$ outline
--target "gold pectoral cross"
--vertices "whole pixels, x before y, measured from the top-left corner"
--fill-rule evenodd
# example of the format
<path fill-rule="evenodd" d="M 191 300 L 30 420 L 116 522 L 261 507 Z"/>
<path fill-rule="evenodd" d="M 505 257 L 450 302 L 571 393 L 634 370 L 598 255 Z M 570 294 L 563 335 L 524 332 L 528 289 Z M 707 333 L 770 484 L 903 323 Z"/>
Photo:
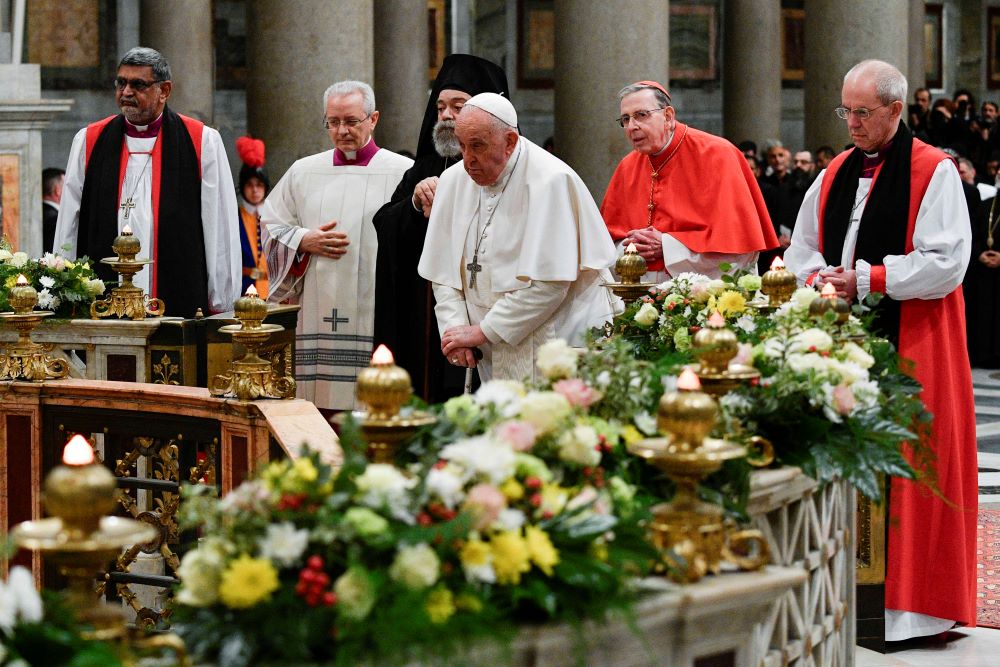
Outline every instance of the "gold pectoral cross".
<path fill-rule="evenodd" d="M 470 272 L 470 279 L 469 284 L 470 288 L 476 288 L 477 273 L 482 271 L 483 266 L 478 263 L 478 254 L 474 254 L 472 261 L 466 265 L 466 269 Z"/>
<path fill-rule="evenodd" d="M 128 219 L 129 217 L 130 210 L 136 207 L 132 197 L 128 197 L 119 207 L 125 211 L 124 219 Z"/>

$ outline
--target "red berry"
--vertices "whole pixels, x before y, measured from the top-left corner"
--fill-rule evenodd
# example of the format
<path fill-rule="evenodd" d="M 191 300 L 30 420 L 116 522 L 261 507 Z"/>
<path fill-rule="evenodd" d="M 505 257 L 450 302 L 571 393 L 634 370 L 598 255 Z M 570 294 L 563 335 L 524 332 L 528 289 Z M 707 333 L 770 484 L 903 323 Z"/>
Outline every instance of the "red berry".
<path fill-rule="evenodd" d="M 305 597 L 306 604 L 312 607 L 316 607 L 319 603 L 320 597 L 316 592 L 310 591 Z"/>
<path fill-rule="evenodd" d="M 302 596 L 306 593 L 307 589 L 307 585 L 304 581 L 300 581 L 295 588 L 295 593 L 300 596 Z"/>
<path fill-rule="evenodd" d="M 589 477 L 593 474 L 593 470 L 591 467 L 587 466 L 583 468 L 582 472 L 584 476 Z"/>
<path fill-rule="evenodd" d="M 553 515 L 552 511 L 547 510 L 542 513 L 542 518 L 545 519 L 551 519 Z"/>
<path fill-rule="evenodd" d="M 538 477 L 530 476 L 525 479 L 524 484 L 527 488 L 532 489 L 539 489 L 542 485 L 542 481 Z"/>
<path fill-rule="evenodd" d="M 330 581 L 329 576 L 322 572 L 318 572 L 320 573 L 316 573 L 313 581 L 314 585 L 320 589 L 324 589 L 329 585 Z"/>
<path fill-rule="evenodd" d="M 422 526 L 427 527 L 433 523 L 432 517 L 425 512 L 420 512 L 417 517 L 417 522 Z"/>
<path fill-rule="evenodd" d="M 313 555 L 308 559 L 307 564 L 308 568 L 315 571 L 319 571 L 323 569 L 324 563 L 323 559 L 318 555 Z"/>
<path fill-rule="evenodd" d="M 439 460 L 439 461 L 435 463 L 433 467 L 436 469 L 442 469 L 447 466 L 447 461 L 443 460 Z"/>
<path fill-rule="evenodd" d="M 335 604 L 336 600 L 336 595 L 331 591 L 323 594 L 321 599 L 324 606 L 331 606 Z"/>
<path fill-rule="evenodd" d="M 536 493 L 531 496 L 529 500 L 530 504 L 534 507 L 538 507 L 542 504 L 542 499 L 541 495 Z"/>

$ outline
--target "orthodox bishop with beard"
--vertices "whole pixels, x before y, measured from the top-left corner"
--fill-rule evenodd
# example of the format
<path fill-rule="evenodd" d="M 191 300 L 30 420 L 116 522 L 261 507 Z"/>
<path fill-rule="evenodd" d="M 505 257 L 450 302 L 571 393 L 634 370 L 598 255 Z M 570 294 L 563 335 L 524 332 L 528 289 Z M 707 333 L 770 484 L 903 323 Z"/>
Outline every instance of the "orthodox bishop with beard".
<path fill-rule="evenodd" d="M 518 134 L 516 111 L 507 99 L 493 93 L 482 93 L 467 100 L 455 124 L 464 162 L 445 170 L 438 184 L 424 248 L 418 268 L 420 275 L 433 283 L 438 324 L 442 337 L 442 354 L 455 366 L 478 368 L 480 380 L 533 378 L 538 347 L 555 336 L 580 345 L 584 332 L 611 319 L 620 305 L 603 285 L 612 279 L 608 268 L 616 259 L 615 247 L 595 203 L 581 179 L 562 161 Z M 476 349 L 483 354 L 477 364 Z"/>
<path fill-rule="evenodd" d="M 440 340 L 434 315 L 434 300 L 430 284 L 418 275 L 417 268 L 439 177 L 445 169 L 461 160 L 461 153 L 454 129 L 457 116 L 465 102 L 472 96 L 484 92 L 509 95 L 505 72 L 492 62 L 468 54 L 452 54 L 445 58 L 430 94 L 421 130 L 415 163 L 403 176 L 390 201 L 379 210 L 373 220 L 379 243 L 376 274 L 375 319 L 375 343 L 384 343 L 393 351 L 397 363 L 410 372 L 415 391 L 428 402 L 441 402 L 462 392 L 465 378 L 463 370 L 448 364 L 440 352 Z"/>

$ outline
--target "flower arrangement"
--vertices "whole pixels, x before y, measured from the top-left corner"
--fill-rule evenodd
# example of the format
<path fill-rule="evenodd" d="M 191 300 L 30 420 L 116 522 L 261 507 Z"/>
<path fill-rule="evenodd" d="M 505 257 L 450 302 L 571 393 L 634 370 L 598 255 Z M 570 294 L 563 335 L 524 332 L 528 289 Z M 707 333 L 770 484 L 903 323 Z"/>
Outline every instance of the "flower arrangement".
<path fill-rule="evenodd" d="M 72 261 L 55 254 L 47 253 L 40 258 L 33 259 L 23 252 L 14 252 L 5 236 L 0 241 L 0 312 L 10 310 L 8 295 L 18 276 L 23 274 L 38 291 L 38 308 L 45 310 L 52 310 L 60 317 L 71 317 L 75 315 L 77 306 L 87 304 L 105 291 L 105 283 L 96 276 L 87 257 Z"/>
<path fill-rule="evenodd" d="M 511 637 L 517 624 L 553 620 L 577 621 L 627 606 L 632 578 L 645 572 L 657 555 L 645 542 L 639 522 L 645 515 L 625 481 L 606 477 L 600 464 L 617 435 L 609 424 L 586 415 L 586 405 L 595 395 L 574 381 L 554 391 L 531 391 L 517 383 L 486 383 L 474 397 L 460 397 L 443 406 L 443 422 L 411 447 L 417 458 L 405 468 L 365 463 L 358 434 L 349 423 L 340 438 L 347 458 L 337 473 L 313 456 L 273 463 L 220 501 L 192 487 L 185 490 L 182 525 L 201 528 L 204 538 L 183 558 L 179 571 L 182 584 L 176 595 L 175 626 L 195 656 L 213 657 L 227 665 L 244 665 L 263 660 L 395 663 L 428 656 L 441 658 L 466 648 L 470 639 L 501 640 Z"/>

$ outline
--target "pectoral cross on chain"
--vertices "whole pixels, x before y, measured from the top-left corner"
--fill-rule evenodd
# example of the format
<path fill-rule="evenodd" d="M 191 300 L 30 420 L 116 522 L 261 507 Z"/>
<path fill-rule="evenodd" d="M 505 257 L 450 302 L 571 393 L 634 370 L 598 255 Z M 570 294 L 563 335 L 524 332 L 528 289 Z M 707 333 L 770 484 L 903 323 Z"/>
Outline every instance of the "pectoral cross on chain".
<path fill-rule="evenodd" d="M 478 253 L 474 255 L 472 261 L 466 265 L 466 269 L 470 272 L 470 279 L 469 284 L 470 288 L 476 288 L 477 273 L 482 271 L 483 267 L 478 262 Z"/>
<path fill-rule="evenodd" d="M 132 197 L 128 197 L 119 207 L 124 210 L 124 219 L 128 219 L 129 217 L 130 210 L 136 207 Z"/>

